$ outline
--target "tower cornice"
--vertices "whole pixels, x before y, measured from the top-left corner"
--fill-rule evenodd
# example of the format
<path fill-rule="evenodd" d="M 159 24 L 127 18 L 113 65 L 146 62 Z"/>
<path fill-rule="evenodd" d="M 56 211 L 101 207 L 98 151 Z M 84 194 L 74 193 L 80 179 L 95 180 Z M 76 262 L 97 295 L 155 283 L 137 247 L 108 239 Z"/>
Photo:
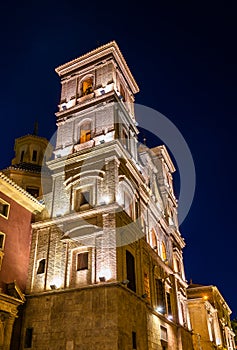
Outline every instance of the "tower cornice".
<path fill-rule="evenodd" d="M 61 77 L 62 77 L 84 66 L 85 65 L 90 64 L 94 61 L 104 59 L 102 58 L 110 54 L 112 54 L 116 61 L 118 65 L 123 71 L 125 77 L 130 86 L 133 93 L 139 92 L 139 88 L 126 62 L 116 42 L 112 41 L 95 49 L 79 57 L 59 66 L 55 68 L 56 73 Z"/>

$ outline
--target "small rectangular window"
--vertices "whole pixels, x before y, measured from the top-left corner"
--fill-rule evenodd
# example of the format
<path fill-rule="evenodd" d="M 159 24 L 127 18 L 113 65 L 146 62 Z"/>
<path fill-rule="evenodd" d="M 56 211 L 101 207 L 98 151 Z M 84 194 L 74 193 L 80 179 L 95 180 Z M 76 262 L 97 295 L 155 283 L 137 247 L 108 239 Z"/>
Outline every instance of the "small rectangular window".
<path fill-rule="evenodd" d="M 88 252 L 83 252 L 85 253 L 79 253 L 77 256 L 77 271 L 85 270 L 88 269 Z"/>
<path fill-rule="evenodd" d="M 137 349 L 137 341 L 136 332 L 133 331 L 132 334 L 132 349 L 135 350 Z"/>
<path fill-rule="evenodd" d="M 4 218 L 8 218 L 9 210 L 10 205 L 6 202 L 4 200 L 0 199 L 0 216 L 3 216 Z"/>
<path fill-rule="evenodd" d="M 32 157 L 32 161 L 36 162 L 37 160 L 37 151 L 35 150 L 33 150 Z"/>
<path fill-rule="evenodd" d="M 168 341 L 168 337 L 167 328 L 163 326 L 160 326 L 160 328 L 161 340 Z"/>
<path fill-rule="evenodd" d="M 24 348 L 31 348 L 32 346 L 32 342 L 33 328 L 26 328 L 25 337 L 25 341 Z"/>

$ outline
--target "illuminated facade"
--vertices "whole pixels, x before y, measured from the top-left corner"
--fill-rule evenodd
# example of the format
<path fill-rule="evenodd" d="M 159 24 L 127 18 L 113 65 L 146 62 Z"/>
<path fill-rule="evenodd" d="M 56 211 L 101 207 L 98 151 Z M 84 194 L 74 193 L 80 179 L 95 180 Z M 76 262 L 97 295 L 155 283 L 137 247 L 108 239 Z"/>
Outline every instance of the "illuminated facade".
<path fill-rule="evenodd" d="M 188 306 L 193 332 L 193 338 L 194 350 L 205 349 L 205 350 L 218 349 L 223 349 L 234 350 L 235 346 L 234 337 L 235 335 L 232 329 L 230 319 L 231 310 L 224 299 L 217 287 L 210 285 L 206 286 L 198 284 L 191 283 L 187 289 L 188 297 Z"/>
<path fill-rule="evenodd" d="M 177 218 L 177 201 L 173 192 L 172 175 L 175 169 L 164 145 L 150 149 L 138 143 L 138 132 L 134 110 L 134 96 L 139 89 L 116 43 L 111 42 L 55 69 L 61 79 L 62 89 L 59 110 L 56 114 L 58 127 L 54 159 L 46 162 L 52 177 L 52 189 L 44 193 L 45 209 L 33 225 L 33 230 L 27 288 L 26 292 L 27 302 L 22 329 L 21 348 L 45 349 L 104 349 L 173 350 L 192 349 L 191 327 L 187 305 L 186 283 L 183 264 L 182 251 L 185 245 L 180 233 Z"/>

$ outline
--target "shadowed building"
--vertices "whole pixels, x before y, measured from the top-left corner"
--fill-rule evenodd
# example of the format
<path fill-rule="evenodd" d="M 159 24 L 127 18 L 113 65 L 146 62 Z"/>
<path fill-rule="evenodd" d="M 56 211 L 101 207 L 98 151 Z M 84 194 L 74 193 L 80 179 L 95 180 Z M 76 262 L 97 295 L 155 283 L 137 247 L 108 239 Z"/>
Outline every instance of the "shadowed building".
<path fill-rule="evenodd" d="M 38 197 L 42 196 L 42 187 L 41 182 L 42 180 L 45 186 L 50 186 L 50 179 L 49 175 L 48 170 L 45 166 L 45 162 L 51 158 L 53 146 L 50 143 L 46 138 L 38 136 L 37 133 L 37 128 L 35 124 L 35 128 L 33 134 L 29 134 L 16 139 L 14 148 L 15 152 L 15 156 L 10 166 L 1 171 L 10 178 L 16 183 L 28 192 L 34 197 Z"/>

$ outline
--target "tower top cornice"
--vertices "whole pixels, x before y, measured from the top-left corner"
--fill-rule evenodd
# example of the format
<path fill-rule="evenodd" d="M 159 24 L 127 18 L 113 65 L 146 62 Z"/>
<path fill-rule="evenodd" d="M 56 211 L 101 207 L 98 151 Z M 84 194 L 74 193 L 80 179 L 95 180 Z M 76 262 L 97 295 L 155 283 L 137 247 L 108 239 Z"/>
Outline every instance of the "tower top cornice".
<path fill-rule="evenodd" d="M 112 41 L 95 49 L 81 56 L 66 63 L 55 68 L 56 73 L 61 77 L 62 77 L 84 66 L 92 63 L 97 60 L 102 59 L 110 54 L 112 54 L 116 61 L 118 65 L 122 70 L 125 76 L 131 87 L 134 94 L 139 92 L 139 88 L 120 50 L 116 42 Z"/>

